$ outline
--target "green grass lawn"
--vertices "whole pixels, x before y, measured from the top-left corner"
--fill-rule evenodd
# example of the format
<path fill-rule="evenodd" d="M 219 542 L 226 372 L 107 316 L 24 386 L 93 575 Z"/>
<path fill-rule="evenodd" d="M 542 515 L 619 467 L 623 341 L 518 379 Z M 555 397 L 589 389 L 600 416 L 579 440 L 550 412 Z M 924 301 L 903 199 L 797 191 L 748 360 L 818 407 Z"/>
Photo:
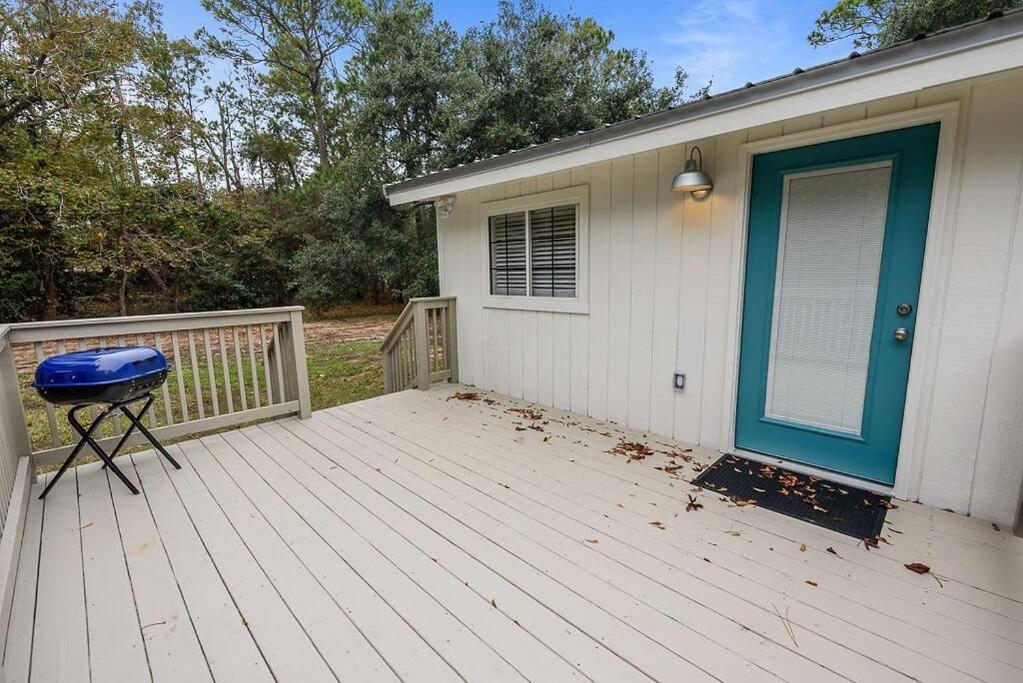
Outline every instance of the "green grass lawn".
<path fill-rule="evenodd" d="M 307 362 L 312 408 L 316 410 L 373 397 L 383 392 L 382 364 L 378 350 L 380 341 L 371 340 L 355 341 L 321 341 L 307 345 Z M 45 404 L 31 387 L 31 374 L 23 374 L 20 378 L 30 436 L 34 450 L 51 447 L 51 437 Z M 185 402 L 192 420 L 198 415 L 194 373 L 183 353 L 181 373 L 185 386 Z M 206 416 L 213 415 L 213 401 L 209 386 L 209 370 L 204 357 L 198 360 L 198 375 L 204 396 L 203 406 Z M 174 421 L 182 420 L 182 409 L 176 375 L 172 372 L 167 384 Z M 219 355 L 214 354 L 213 365 L 218 388 L 217 394 L 221 412 L 227 411 L 226 393 L 223 381 L 223 369 Z M 55 412 L 61 444 L 75 443 L 76 439 L 66 419 L 66 410 L 58 408 Z M 254 387 L 249 359 L 243 354 L 242 371 L 249 408 L 255 407 Z M 230 353 L 226 369 L 232 385 L 235 412 L 241 409 L 237 381 L 238 368 Z M 151 411 L 158 427 L 167 423 L 162 390 Z M 257 361 L 256 372 L 262 402 L 266 402 L 263 364 Z M 114 436 L 113 424 L 104 424 L 102 436 Z M 94 460 L 96 456 L 82 456 L 79 463 Z M 121 429 L 127 429 L 127 420 L 120 419 Z M 57 469 L 55 465 L 41 469 L 45 470 Z M 183 438 L 196 438 L 194 434 Z"/>

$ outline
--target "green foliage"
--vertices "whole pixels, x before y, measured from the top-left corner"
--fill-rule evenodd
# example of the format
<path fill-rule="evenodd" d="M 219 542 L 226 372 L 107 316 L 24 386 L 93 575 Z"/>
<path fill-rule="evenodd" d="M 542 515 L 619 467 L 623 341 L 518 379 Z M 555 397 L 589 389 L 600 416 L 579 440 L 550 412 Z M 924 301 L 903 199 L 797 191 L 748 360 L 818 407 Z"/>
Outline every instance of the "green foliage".
<path fill-rule="evenodd" d="M 118 310 L 122 313 L 270 306 L 297 299 L 321 310 L 358 298 L 384 301 L 437 293 L 436 223 L 430 206 L 391 208 L 381 190 L 385 184 L 676 104 L 685 97 L 685 72 L 671 88 L 656 88 L 644 53 L 615 46 L 614 35 L 591 19 L 554 13 L 529 0 L 501 3 L 498 17 L 459 35 L 421 0 L 202 0 L 215 21 L 192 39 L 172 39 L 162 32 L 156 0 L 0 0 L 0 319 L 29 319 Z"/>
<path fill-rule="evenodd" d="M 808 38 L 811 45 L 817 46 L 852 37 L 854 46 L 872 48 L 910 39 L 920 34 L 959 24 L 983 17 L 992 10 L 1014 8 L 1023 6 L 1023 0 L 840 0 L 833 8 L 822 12 Z"/>
<path fill-rule="evenodd" d="M 518 4 L 501 0 L 498 20 L 471 28 L 460 42 L 454 61 L 455 86 L 443 109 L 452 124 L 443 134 L 444 151 L 438 162 L 446 167 L 561 137 L 680 103 L 684 98 L 685 72 L 680 70 L 673 88 L 656 88 L 646 56 L 640 51 L 613 47 L 614 34 L 590 19 L 558 15 L 530 0 Z"/>

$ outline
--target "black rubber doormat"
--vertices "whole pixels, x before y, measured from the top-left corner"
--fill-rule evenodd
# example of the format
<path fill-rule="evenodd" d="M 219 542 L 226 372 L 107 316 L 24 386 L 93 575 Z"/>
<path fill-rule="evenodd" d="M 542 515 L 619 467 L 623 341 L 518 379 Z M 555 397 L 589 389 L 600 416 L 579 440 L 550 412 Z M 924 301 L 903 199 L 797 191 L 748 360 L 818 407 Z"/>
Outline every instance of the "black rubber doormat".
<path fill-rule="evenodd" d="M 875 546 L 883 525 L 887 509 L 894 507 L 889 498 L 863 489 L 833 483 L 814 477 L 732 455 L 725 455 L 708 467 L 691 482 L 726 496 L 740 504 L 751 504 L 851 536 Z"/>

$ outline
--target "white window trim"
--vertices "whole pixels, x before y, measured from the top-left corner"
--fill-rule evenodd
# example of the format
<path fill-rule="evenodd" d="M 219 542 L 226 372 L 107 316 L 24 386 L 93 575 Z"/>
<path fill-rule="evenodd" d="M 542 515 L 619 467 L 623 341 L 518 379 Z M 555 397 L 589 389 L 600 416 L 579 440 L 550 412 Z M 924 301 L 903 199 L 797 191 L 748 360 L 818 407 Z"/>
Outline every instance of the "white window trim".
<path fill-rule="evenodd" d="M 484 308 L 494 308 L 582 314 L 589 314 L 588 283 L 589 206 L 589 185 L 583 185 L 563 189 L 483 203 L 481 207 L 481 219 L 480 224 L 482 251 L 482 271 L 485 275 L 482 302 Z M 531 287 L 531 239 L 528 212 L 535 209 L 548 208 L 572 204 L 576 205 L 576 297 L 555 297 L 496 295 L 491 293 L 489 220 L 491 216 L 519 212 L 526 212 L 527 292 Z"/>

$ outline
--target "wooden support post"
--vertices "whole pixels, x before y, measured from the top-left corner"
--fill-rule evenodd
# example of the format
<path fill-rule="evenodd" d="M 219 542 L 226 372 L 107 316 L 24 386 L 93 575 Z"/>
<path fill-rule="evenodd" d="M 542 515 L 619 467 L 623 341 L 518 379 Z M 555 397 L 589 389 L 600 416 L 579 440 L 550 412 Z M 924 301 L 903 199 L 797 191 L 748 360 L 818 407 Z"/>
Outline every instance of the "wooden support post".
<path fill-rule="evenodd" d="M 288 366 L 289 374 L 293 392 L 290 396 L 299 401 L 299 412 L 301 420 L 311 418 L 311 401 L 308 378 L 308 370 L 305 343 L 302 311 L 293 311 L 291 315 L 289 340 L 290 352 L 288 357 L 291 361 Z"/>
<path fill-rule="evenodd" d="M 429 390 L 431 385 L 428 355 L 428 335 L 426 316 L 426 302 L 416 302 L 413 317 L 413 323 L 414 343 L 417 386 L 420 390 Z"/>
<path fill-rule="evenodd" d="M 12 447 L 17 457 L 30 456 L 32 452 L 31 442 L 25 417 L 24 410 L 13 352 L 5 339 L 0 339 L 0 391 L 3 395 L 0 399 L 0 429 L 7 433 L 8 444 Z"/>
<path fill-rule="evenodd" d="M 458 368 L 457 333 L 457 325 L 456 310 L 457 300 L 453 298 L 447 302 L 447 322 L 444 343 L 447 357 L 446 360 L 450 375 L 449 381 L 456 384 L 459 380 Z"/>

